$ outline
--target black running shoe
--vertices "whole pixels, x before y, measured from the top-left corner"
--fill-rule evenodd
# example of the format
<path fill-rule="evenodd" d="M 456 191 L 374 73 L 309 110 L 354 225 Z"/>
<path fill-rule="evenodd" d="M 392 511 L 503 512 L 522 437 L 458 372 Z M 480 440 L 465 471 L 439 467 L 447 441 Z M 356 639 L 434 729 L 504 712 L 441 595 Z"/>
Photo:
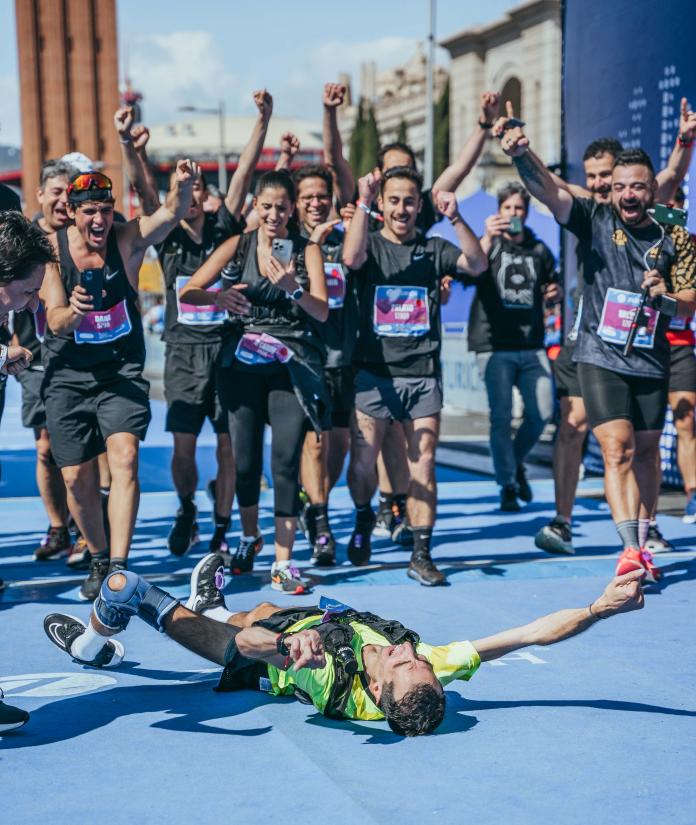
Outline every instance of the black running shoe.
<path fill-rule="evenodd" d="M 184 556 L 199 540 L 198 527 L 196 519 L 197 511 L 195 507 L 191 512 L 186 512 L 181 508 L 178 509 L 175 521 L 170 531 L 168 538 L 168 546 L 171 553 L 177 556 Z"/>
<path fill-rule="evenodd" d="M 110 563 L 108 556 L 97 556 L 91 558 L 89 572 L 88 576 L 82 584 L 79 594 L 79 598 L 84 601 L 93 601 L 99 593 L 101 586 L 109 571 Z"/>
<path fill-rule="evenodd" d="M 527 479 L 524 464 L 519 464 L 516 472 L 517 490 L 517 497 L 526 503 L 531 503 L 533 499 L 533 491 Z"/>
<path fill-rule="evenodd" d="M 69 556 L 66 560 L 66 564 L 73 570 L 88 570 L 91 562 L 91 554 L 87 543 L 83 536 L 78 532 L 76 538 Z"/>
<path fill-rule="evenodd" d="M 225 601 L 222 592 L 225 585 L 225 570 L 222 555 L 215 553 L 211 553 L 204 556 L 196 565 L 191 573 L 190 594 L 185 604 L 188 609 L 199 614 L 203 614 L 208 610 L 218 607 L 226 608 Z"/>
<path fill-rule="evenodd" d="M 539 548 L 550 553 L 571 555 L 575 552 L 573 548 L 571 526 L 561 518 L 557 516 L 538 531 L 535 537 L 535 545 Z"/>
<path fill-rule="evenodd" d="M 357 521 L 349 542 L 348 549 L 348 557 L 351 563 L 356 566 L 362 566 L 369 563 L 371 555 L 371 537 L 375 522 L 374 514 L 371 512 L 369 521 Z"/>
<path fill-rule="evenodd" d="M 310 560 L 310 564 L 317 567 L 330 567 L 335 566 L 336 562 L 335 550 L 336 546 L 335 540 L 331 532 L 318 535 L 314 544 L 312 556 Z"/>
<path fill-rule="evenodd" d="M 247 540 L 242 536 L 240 539 L 238 547 L 232 555 L 230 563 L 230 571 L 232 575 L 237 575 L 252 572 L 254 563 L 255 556 L 261 551 L 264 542 L 262 534 L 251 540 Z"/>
<path fill-rule="evenodd" d="M 106 640 L 102 648 L 94 659 L 90 661 L 77 658 L 71 652 L 71 647 L 75 640 L 85 632 L 86 628 L 83 622 L 74 616 L 58 613 L 51 613 L 45 617 L 43 624 L 46 635 L 55 645 L 72 657 L 74 661 L 80 664 L 98 668 L 115 667 L 120 664 L 125 654 L 123 643 L 114 638 Z"/>
<path fill-rule="evenodd" d="M 70 535 L 67 527 L 63 526 L 59 527 L 49 527 L 47 533 L 34 553 L 34 559 L 38 561 L 44 561 L 56 559 L 69 555 L 72 547 Z"/>
<path fill-rule="evenodd" d="M 440 586 L 446 584 L 446 576 L 435 566 L 429 552 L 421 552 L 417 554 L 413 552 L 406 575 L 425 586 Z"/>
<path fill-rule="evenodd" d="M 0 735 L 16 729 L 26 724 L 30 717 L 28 712 L 10 705 L 4 704 L 4 694 L 0 688 Z"/>
<path fill-rule="evenodd" d="M 674 551 L 675 547 L 662 535 L 657 523 L 651 523 L 649 527 L 645 545 L 645 549 L 651 553 L 656 554 Z"/>
<path fill-rule="evenodd" d="M 508 512 L 519 512 L 521 508 L 517 499 L 517 490 L 516 485 L 505 485 L 500 492 L 500 510 Z"/>
<path fill-rule="evenodd" d="M 387 537 L 391 536 L 394 526 L 395 508 L 398 509 L 397 505 L 391 503 L 380 495 L 377 513 L 373 530 L 373 535 L 377 537 Z"/>

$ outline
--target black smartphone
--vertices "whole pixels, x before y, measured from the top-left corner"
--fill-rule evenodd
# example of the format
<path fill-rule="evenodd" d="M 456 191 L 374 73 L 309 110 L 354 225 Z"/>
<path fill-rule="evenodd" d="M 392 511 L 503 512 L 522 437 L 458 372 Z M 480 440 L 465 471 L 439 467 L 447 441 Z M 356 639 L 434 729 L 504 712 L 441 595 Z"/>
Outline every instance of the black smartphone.
<path fill-rule="evenodd" d="M 80 277 L 80 284 L 91 296 L 94 310 L 102 310 L 103 269 L 98 268 L 96 269 L 88 269 L 81 272 Z"/>
<path fill-rule="evenodd" d="M 504 131 L 517 127 L 522 128 L 526 125 L 525 121 L 512 117 L 514 118 L 508 118 L 504 126 Z"/>

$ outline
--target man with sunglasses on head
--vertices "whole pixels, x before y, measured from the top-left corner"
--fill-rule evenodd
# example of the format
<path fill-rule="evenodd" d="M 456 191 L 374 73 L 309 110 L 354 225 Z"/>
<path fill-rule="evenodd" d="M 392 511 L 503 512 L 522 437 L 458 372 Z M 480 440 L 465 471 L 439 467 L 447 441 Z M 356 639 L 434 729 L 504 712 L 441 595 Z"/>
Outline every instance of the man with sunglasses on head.
<path fill-rule="evenodd" d="M 422 179 L 411 167 L 398 167 L 388 170 L 381 179 L 372 172 L 359 180 L 359 204 L 345 237 L 342 260 L 353 272 L 359 310 L 358 337 L 353 358 L 357 371 L 355 382 L 355 412 L 352 422 L 349 486 L 357 510 L 355 527 L 348 548 L 349 559 L 356 565 L 368 564 L 371 552 L 371 533 L 376 520 L 370 502 L 377 486 L 376 459 L 391 421 L 401 422 L 407 443 L 410 481 L 406 505 L 408 520 L 413 532 L 413 551 L 407 575 L 427 586 L 444 584 L 445 578 L 431 559 L 431 541 L 436 512 L 435 452 L 439 436 L 442 389 L 440 362 L 440 282 L 446 275 L 479 275 L 487 269 L 487 259 L 476 237 L 459 215 L 454 193 L 436 192 L 436 206 L 452 223 L 461 249 L 441 238 L 426 238 L 415 225 L 421 206 Z M 368 232 L 369 206 L 379 193 L 378 204 L 384 215 L 384 227 L 378 232 Z"/>
<path fill-rule="evenodd" d="M 138 273 L 147 247 L 164 239 L 190 206 L 192 185 L 200 173 L 196 164 L 180 159 L 167 203 L 151 215 L 114 225 L 114 203 L 111 180 L 100 172 L 79 173 L 72 178 L 68 190 L 68 214 L 75 225 L 59 230 L 51 239 L 59 258 L 59 266 L 49 266 L 41 293 L 48 319 L 45 339 L 43 396 L 53 456 L 61 471 L 67 488 L 69 508 L 90 550 L 90 572 L 79 593 L 84 600 L 94 599 L 110 567 L 110 560 L 102 517 L 96 456 L 106 452 L 113 482 L 109 504 L 111 570 L 125 568 L 139 503 L 138 463 L 139 441 L 144 439 L 150 419 L 149 384 L 142 376 L 145 352 L 141 317 L 137 302 Z"/>

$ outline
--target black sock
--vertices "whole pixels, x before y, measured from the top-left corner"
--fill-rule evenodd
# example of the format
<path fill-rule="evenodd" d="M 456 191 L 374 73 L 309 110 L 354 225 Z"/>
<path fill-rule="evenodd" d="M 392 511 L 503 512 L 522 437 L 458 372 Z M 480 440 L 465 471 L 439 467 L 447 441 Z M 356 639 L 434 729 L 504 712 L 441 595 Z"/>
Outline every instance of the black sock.
<path fill-rule="evenodd" d="M 374 514 L 370 501 L 366 505 L 356 505 L 356 524 L 371 524 L 374 518 Z"/>
<path fill-rule="evenodd" d="M 433 527 L 413 527 L 412 529 L 414 540 L 413 555 L 430 555 L 433 530 Z"/>
<path fill-rule="evenodd" d="M 311 506 L 314 519 L 314 527 L 316 535 L 326 534 L 330 532 L 328 513 L 328 506 L 327 502 L 322 504 L 316 504 Z"/>
<path fill-rule="evenodd" d="M 193 493 L 183 496 L 180 495 L 179 498 L 182 510 L 184 514 L 189 515 L 193 515 L 196 511 L 196 507 L 194 501 L 194 494 Z"/>
<path fill-rule="evenodd" d="M 214 516 L 214 522 L 216 530 L 220 529 L 226 532 L 229 528 L 231 521 L 231 516 L 225 516 L 221 515 L 215 511 Z"/>

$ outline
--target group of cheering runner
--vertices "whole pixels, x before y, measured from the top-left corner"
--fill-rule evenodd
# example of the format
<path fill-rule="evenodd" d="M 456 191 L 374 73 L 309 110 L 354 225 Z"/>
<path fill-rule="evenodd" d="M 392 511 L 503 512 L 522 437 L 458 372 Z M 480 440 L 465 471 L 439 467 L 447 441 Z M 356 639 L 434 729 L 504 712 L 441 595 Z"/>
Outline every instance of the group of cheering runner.
<path fill-rule="evenodd" d="M 659 440 L 669 396 L 684 444 L 679 461 L 689 496 L 686 515 L 694 509 L 693 417 L 696 373 L 690 322 L 696 308 L 696 251 L 684 227 L 657 225 L 650 210 L 657 201 L 673 202 L 690 160 L 696 117 L 683 103 L 678 141 L 667 169 L 656 176 L 647 153 L 604 139 L 591 143 L 584 158 L 588 190 L 566 184 L 539 161 L 511 108 L 499 118 L 499 94 L 482 94 L 480 118 L 458 159 L 424 192 L 412 149 L 398 142 L 384 147 L 357 186 L 343 154 L 336 118 L 346 90 L 328 83 L 323 94 L 325 164 L 290 169 L 298 141 L 286 134 L 277 170 L 260 175 L 247 198 L 272 113 L 273 100 L 265 90 L 253 94 L 259 117 L 227 191 L 215 211 L 205 208 L 210 191 L 195 161 L 179 160 L 163 204 L 146 153 L 148 132 L 126 107 L 114 116 L 126 167 L 143 213 L 131 222 L 117 219 L 110 178 L 93 168 L 73 169 L 68 158 L 44 165 L 33 231 L 44 275 L 37 312 L 15 314 L 13 343 L 0 351 L 3 371 L 22 375 L 24 423 L 36 429 L 38 482 L 51 527 L 35 558 L 43 560 L 67 554 L 70 567 L 89 570 L 79 595 L 96 603 L 88 626 L 61 613 L 46 617 L 48 637 L 78 661 L 99 666 L 119 664 L 124 646 L 109 639 L 135 614 L 225 668 L 228 684 L 305 693 L 323 713 L 353 718 L 388 718 L 395 731 L 408 734 L 430 732 L 444 716 L 443 683 L 472 675 L 480 661 L 528 644 L 548 644 L 583 630 L 598 618 L 642 606 L 639 582 L 660 577 L 647 545 L 659 487 Z M 522 462 L 546 420 L 541 412 L 513 441 L 494 414 L 495 378 L 505 366 L 505 385 L 525 387 L 530 368 L 539 378 L 538 325 L 532 314 L 563 297 L 546 253 L 524 228 L 531 193 L 577 238 L 582 299 L 556 374 L 562 414 L 555 460 L 557 516 L 536 535 L 537 545 L 550 552 L 573 553 L 570 523 L 584 436 L 589 423 L 603 450 L 607 501 L 623 545 L 614 582 L 596 604 L 477 642 L 432 649 L 402 625 L 334 603 L 322 609 L 283 611 L 265 602 L 249 614 L 229 614 L 220 593 L 224 563 L 233 575 L 250 572 L 265 540 L 258 525 L 265 425 L 271 425 L 275 557 L 271 573 L 273 590 L 302 595 L 311 586 L 292 559 L 298 515 L 312 545 L 312 565 L 333 566 L 337 555 L 329 517 L 329 496 L 349 451 L 348 484 L 356 512 L 347 558 L 357 567 L 370 562 L 372 531 L 379 526 L 412 552 L 407 574 L 427 587 L 446 583 L 431 554 L 437 503 L 435 460 L 442 404 L 440 308 L 453 278 L 475 286 L 486 331 L 476 355 L 491 398 L 492 445 L 503 511 L 532 498 Z M 155 246 L 164 273 L 167 428 L 173 435 L 172 479 L 181 503 L 167 541 L 171 552 L 183 556 L 198 539 L 196 441 L 207 417 L 218 436 L 218 475 L 210 486 L 214 527 L 208 554 L 195 566 L 187 608 L 126 568 L 139 503 L 138 450 L 150 422 L 149 387 L 143 376 L 145 345 L 137 291 L 140 266 L 147 247 Z M 490 135 L 499 139 L 525 184 L 506 187 L 480 241 L 460 215 L 454 192 L 476 163 Z M 523 343 L 499 345 L 494 328 L 524 291 Z M 504 281 L 494 257 L 534 252 L 523 291 Z M 344 634 L 363 665 L 359 680 L 331 646 Z M 632 351 L 623 351 L 642 290 L 650 299 Z M 425 234 L 440 216 L 450 220 L 458 245 Z M 235 548 L 226 543 L 235 494 L 242 534 Z M 377 517 L 371 503 L 379 485 L 382 494 Z M 69 516 L 80 534 L 71 549 Z M 328 620 L 337 637 L 316 630 Z"/>

